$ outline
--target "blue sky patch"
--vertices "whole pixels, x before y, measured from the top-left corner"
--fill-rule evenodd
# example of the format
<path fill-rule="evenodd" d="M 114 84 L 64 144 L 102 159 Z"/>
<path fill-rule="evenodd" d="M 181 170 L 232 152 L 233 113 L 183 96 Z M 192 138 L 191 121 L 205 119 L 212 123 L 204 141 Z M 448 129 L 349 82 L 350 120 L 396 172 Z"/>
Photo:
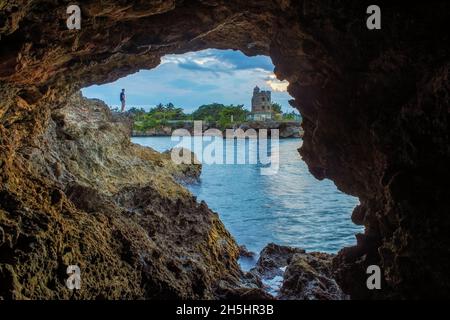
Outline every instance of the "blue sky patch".
<path fill-rule="evenodd" d="M 273 73 L 274 67 L 270 58 L 266 56 L 259 56 L 247 57 L 241 51 L 209 49 L 203 51 L 191 52 L 185 54 L 164 56 L 160 65 L 152 70 L 142 70 L 111 83 L 92 86 L 82 89 L 83 95 L 90 98 L 99 98 L 112 107 L 119 105 L 119 95 L 121 88 L 125 88 L 127 99 L 127 108 L 136 107 L 147 109 L 159 103 L 166 103 L 171 102 L 178 107 L 182 107 L 187 112 L 191 112 L 201 105 L 215 102 L 226 104 L 242 104 L 250 110 L 252 90 L 257 84 L 261 89 L 272 90 L 272 100 L 281 104 L 284 110 L 289 112 L 294 110 L 287 101 L 293 98 L 286 92 L 287 82 L 278 81 Z"/>

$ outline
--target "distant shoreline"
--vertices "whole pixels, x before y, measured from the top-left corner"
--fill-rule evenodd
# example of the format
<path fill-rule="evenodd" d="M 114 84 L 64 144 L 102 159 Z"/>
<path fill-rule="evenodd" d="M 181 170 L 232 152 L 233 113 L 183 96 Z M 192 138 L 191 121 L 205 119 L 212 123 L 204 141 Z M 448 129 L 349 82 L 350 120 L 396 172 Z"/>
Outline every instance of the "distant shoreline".
<path fill-rule="evenodd" d="M 147 135 L 137 134 L 133 134 L 132 133 L 131 138 L 147 138 L 156 137 L 154 138 L 161 137 L 169 137 L 173 136 L 171 134 L 167 135 Z M 281 139 L 302 139 L 302 137 L 293 137 L 289 136 L 291 137 L 278 137 Z M 190 137 L 199 137 L 204 136 L 204 135 L 191 135 Z M 176 137 L 189 137 L 189 136 L 176 135 Z M 223 136 L 224 141 L 225 140 L 230 139 L 225 136 Z M 242 139 L 242 137 L 236 137 L 234 138 Z M 206 136 L 210 136 L 208 135 L 206 135 Z M 270 137 L 270 135 L 267 136 Z M 259 137 L 256 138 L 259 139 Z"/>
<path fill-rule="evenodd" d="M 279 129 L 279 139 L 292 138 L 302 138 L 303 134 L 303 130 L 301 127 L 301 123 L 296 121 L 257 121 L 253 122 L 244 122 L 234 129 L 242 129 L 244 132 L 250 129 L 256 130 L 257 134 L 260 129 L 267 129 L 267 135 L 270 136 L 271 129 Z M 203 136 L 206 131 L 210 129 L 217 129 L 217 128 L 206 126 L 203 127 L 202 134 L 200 135 L 198 131 L 194 133 L 194 129 L 190 123 L 187 123 L 181 127 L 168 125 L 152 128 L 145 131 L 131 130 L 131 137 L 159 137 L 172 136 L 173 132 L 178 129 L 185 129 L 190 136 Z M 226 135 L 225 133 L 227 129 L 232 129 L 234 128 L 226 128 L 226 129 L 220 130 L 226 139 Z"/>

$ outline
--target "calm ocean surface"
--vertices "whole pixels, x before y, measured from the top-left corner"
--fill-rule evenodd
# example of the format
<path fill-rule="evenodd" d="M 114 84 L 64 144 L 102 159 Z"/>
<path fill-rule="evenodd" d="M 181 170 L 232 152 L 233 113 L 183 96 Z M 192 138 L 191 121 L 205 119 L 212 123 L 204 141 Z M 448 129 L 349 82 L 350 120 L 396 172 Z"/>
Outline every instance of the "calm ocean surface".
<path fill-rule="evenodd" d="M 341 193 L 330 180 L 318 181 L 309 172 L 305 163 L 301 160 L 297 150 L 301 144 L 301 139 L 282 139 L 279 144 L 279 169 L 276 175 L 261 175 L 261 164 L 203 164 L 201 183 L 188 186 L 192 193 L 208 204 L 211 209 L 219 213 L 222 220 L 239 244 L 244 245 L 251 251 L 258 253 L 266 244 L 273 242 L 277 244 L 300 247 L 310 251 L 319 251 L 335 253 L 344 246 L 355 244 L 355 233 L 362 232 L 362 228 L 353 224 L 350 219 L 352 210 L 359 202 L 357 198 Z M 180 142 L 171 141 L 171 137 L 134 137 L 131 141 L 149 147 L 161 152 L 173 147 Z M 252 142 L 225 144 L 226 151 L 236 156 L 250 153 L 256 149 Z M 187 139 L 182 146 L 194 149 Z M 212 143 L 203 141 L 204 146 Z"/>

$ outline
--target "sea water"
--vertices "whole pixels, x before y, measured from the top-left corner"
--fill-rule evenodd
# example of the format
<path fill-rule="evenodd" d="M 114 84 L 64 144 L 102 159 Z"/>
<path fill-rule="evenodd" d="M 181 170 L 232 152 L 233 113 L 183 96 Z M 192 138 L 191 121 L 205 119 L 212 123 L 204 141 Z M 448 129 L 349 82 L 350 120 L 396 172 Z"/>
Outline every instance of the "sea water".
<path fill-rule="evenodd" d="M 300 247 L 310 251 L 318 251 L 335 253 L 343 247 L 355 244 L 355 234 L 362 231 L 361 227 L 353 224 L 350 219 L 352 210 L 359 202 L 357 198 L 350 196 L 339 191 L 331 180 L 319 181 L 312 176 L 297 150 L 301 145 L 302 139 L 280 139 L 279 144 L 279 168 L 277 173 L 272 175 L 261 175 L 261 164 L 203 164 L 200 182 L 187 186 L 199 201 L 204 200 L 212 210 L 218 213 L 224 224 L 240 245 L 245 245 L 248 250 L 258 253 L 267 244 L 271 242 L 281 245 Z M 132 142 L 163 152 L 179 144 L 168 137 L 133 137 Z M 248 143 L 238 144 L 236 148 L 226 148 L 226 152 L 240 153 L 248 151 Z M 192 148 L 193 144 L 184 143 L 184 147 Z M 204 140 L 203 144 L 212 143 Z"/>

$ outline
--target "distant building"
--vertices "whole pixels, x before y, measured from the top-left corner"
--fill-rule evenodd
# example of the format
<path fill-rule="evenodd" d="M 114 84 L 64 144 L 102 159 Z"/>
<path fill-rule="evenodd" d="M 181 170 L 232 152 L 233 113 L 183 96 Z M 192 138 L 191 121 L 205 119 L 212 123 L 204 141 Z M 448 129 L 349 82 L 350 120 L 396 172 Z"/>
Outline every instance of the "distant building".
<path fill-rule="evenodd" d="M 269 120 L 273 118 L 272 104 L 271 99 L 271 92 L 262 90 L 262 92 L 258 86 L 256 86 L 253 91 L 251 110 L 251 112 L 248 116 L 248 120 L 256 121 L 260 121 Z"/>

